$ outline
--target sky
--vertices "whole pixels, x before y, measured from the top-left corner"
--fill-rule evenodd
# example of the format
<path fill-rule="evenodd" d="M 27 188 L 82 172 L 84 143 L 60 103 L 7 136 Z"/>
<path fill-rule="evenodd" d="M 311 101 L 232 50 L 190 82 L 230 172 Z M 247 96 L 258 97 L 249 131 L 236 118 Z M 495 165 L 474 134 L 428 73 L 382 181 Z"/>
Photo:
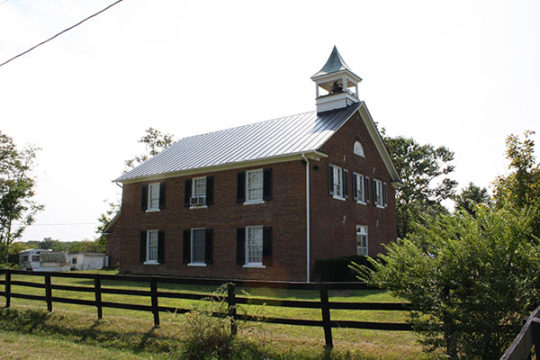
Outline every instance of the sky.
<path fill-rule="evenodd" d="M 350 68 L 363 79 L 359 86 L 359 97 L 365 101 L 375 121 L 391 136 L 413 137 L 417 142 L 446 146 L 455 153 L 453 178 L 463 187 L 470 182 L 488 188 L 496 176 L 507 173 L 504 142 L 507 135 L 540 128 L 540 0 L 368 1 L 234 1 L 124 0 L 114 7 L 0 69 L 0 130 L 21 146 L 30 145 L 41 147 L 33 174 L 37 182 L 35 200 L 46 208 L 37 215 L 35 224 L 27 228 L 21 240 L 40 240 L 46 237 L 67 241 L 94 239 L 98 216 L 107 209 L 107 202 L 120 198 L 121 188 L 112 181 L 124 171 L 124 161 L 145 151 L 137 141 L 150 126 L 180 138 L 293 114 L 315 110 L 315 85 L 309 78 L 323 66 L 335 44 Z M 0 0 L 0 63 L 111 4 L 113 0 Z M 538 132 L 533 138 L 540 143 Z"/>

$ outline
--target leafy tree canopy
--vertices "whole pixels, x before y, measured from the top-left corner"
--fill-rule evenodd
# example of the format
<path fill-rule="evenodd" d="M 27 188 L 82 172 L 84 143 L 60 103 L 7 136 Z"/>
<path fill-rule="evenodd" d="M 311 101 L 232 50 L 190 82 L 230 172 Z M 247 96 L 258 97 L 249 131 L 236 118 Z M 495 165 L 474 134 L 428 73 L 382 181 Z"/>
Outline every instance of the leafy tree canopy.
<path fill-rule="evenodd" d="M 459 194 L 455 195 L 453 198 L 455 202 L 455 211 L 462 210 L 466 211 L 470 214 L 474 214 L 476 206 L 481 205 L 489 207 L 493 206 L 493 202 L 486 188 L 482 188 L 473 184 L 471 181 L 468 186 L 462 190 Z"/>
<path fill-rule="evenodd" d="M 451 163 L 454 158 L 454 153 L 444 146 L 422 145 L 417 142 L 413 138 L 384 136 L 383 140 L 396 167 L 402 179 L 403 186 L 396 188 L 396 197 L 398 232 L 400 238 L 404 237 L 411 231 L 414 223 L 427 221 L 441 214 L 448 212 L 441 204 L 443 200 L 451 198 L 458 183 L 447 176 L 454 171 L 454 167 Z"/>
<path fill-rule="evenodd" d="M 43 209 L 43 206 L 36 203 L 33 199 L 35 182 L 31 175 L 37 149 L 33 147 L 19 148 L 14 144 L 13 139 L 0 131 L 0 263 L 6 262 L 10 247 L 14 241 L 20 238 L 26 227 L 34 222 L 34 217 L 37 212 Z"/>

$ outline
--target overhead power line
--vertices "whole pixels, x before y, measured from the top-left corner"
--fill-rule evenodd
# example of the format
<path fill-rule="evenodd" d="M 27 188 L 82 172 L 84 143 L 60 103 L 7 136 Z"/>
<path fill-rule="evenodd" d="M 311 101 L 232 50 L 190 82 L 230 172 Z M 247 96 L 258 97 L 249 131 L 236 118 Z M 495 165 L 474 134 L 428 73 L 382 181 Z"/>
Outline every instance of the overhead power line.
<path fill-rule="evenodd" d="M 118 0 L 103 9 L 87 17 L 75 24 L 65 29 L 51 37 L 43 41 L 21 53 L 15 56 L 0 64 L 0 68 L 1 67 L 14 60 L 45 44 L 50 41 L 72 29 L 80 25 L 90 19 L 106 11 L 124 0 Z"/>

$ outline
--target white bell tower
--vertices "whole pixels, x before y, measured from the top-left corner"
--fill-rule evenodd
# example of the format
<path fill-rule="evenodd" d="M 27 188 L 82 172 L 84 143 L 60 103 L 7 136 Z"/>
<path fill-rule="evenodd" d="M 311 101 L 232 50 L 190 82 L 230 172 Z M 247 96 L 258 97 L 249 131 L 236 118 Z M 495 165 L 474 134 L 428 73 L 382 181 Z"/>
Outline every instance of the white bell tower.
<path fill-rule="evenodd" d="M 359 76 L 352 72 L 341 56 L 335 45 L 332 52 L 325 65 L 314 75 L 310 78 L 316 83 L 316 99 L 317 113 L 320 113 L 346 107 L 354 103 L 359 102 L 358 93 L 358 83 L 363 80 Z"/>

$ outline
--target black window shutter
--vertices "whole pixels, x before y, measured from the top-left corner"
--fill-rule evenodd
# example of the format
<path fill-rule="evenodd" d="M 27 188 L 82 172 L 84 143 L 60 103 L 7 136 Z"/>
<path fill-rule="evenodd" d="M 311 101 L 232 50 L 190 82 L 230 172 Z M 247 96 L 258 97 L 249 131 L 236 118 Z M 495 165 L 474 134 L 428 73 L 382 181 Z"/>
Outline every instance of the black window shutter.
<path fill-rule="evenodd" d="M 349 197 L 349 185 L 348 187 L 349 181 L 349 174 L 348 170 L 344 169 L 343 170 L 343 192 L 344 198 L 348 199 Z"/>
<path fill-rule="evenodd" d="M 183 231 L 183 263 L 186 264 L 190 263 L 191 257 L 191 229 L 187 229 Z"/>
<path fill-rule="evenodd" d="M 387 206 L 387 184 L 385 183 L 383 183 L 383 205 L 386 206 Z"/>
<path fill-rule="evenodd" d="M 272 179 L 272 168 L 265 168 L 263 171 L 263 200 L 267 201 L 272 199 L 272 188 L 273 184 Z"/>
<path fill-rule="evenodd" d="M 163 183 L 160 183 L 159 203 L 159 208 L 161 209 L 165 209 L 166 199 L 166 182 L 161 182 Z"/>
<path fill-rule="evenodd" d="M 214 177 L 212 176 L 208 176 L 206 180 L 206 205 L 212 205 L 214 201 Z"/>
<path fill-rule="evenodd" d="M 328 185 L 329 195 L 334 195 L 334 191 L 333 172 L 334 171 L 332 166 L 330 165 L 329 164 L 328 171 Z"/>
<path fill-rule="evenodd" d="M 190 202 L 192 191 L 192 179 L 187 179 L 185 180 L 184 199 L 184 207 L 188 207 L 190 206 Z"/>
<path fill-rule="evenodd" d="M 158 233 L 158 262 L 161 264 L 165 263 L 164 262 L 164 257 L 165 247 L 164 243 L 165 239 L 164 232 L 165 231 L 161 230 Z"/>
<path fill-rule="evenodd" d="M 367 203 L 369 203 L 370 197 L 370 186 L 369 177 L 365 176 L 367 177 L 364 177 L 364 189 L 365 197 L 364 201 Z"/>
<path fill-rule="evenodd" d="M 273 264 L 272 263 L 272 252 L 273 244 L 272 227 L 263 227 L 263 264 L 268 266 Z"/>
<path fill-rule="evenodd" d="M 206 264 L 212 264 L 213 262 L 213 229 L 206 229 L 205 246 L 205 260 Z"/>
<path fill-rule="evenodd" d="M 237 253 L 236 264 L 239 265 L 244 265 L 245 263 L 245 228 L 237 228 Z"/>
<path fill-rule="evenodd" d="M 358 200 L 358 179 L 358 175 L 354 173 L 353 174 L 353 186 L 352 190 L 353 194 L 353 198 L 354 200 Z"/>
<path fill-rule="evenodd" d="M 147 209 L 148 197 L 148 184 L 143 184 L 142 186 L 141 205 L 141 210 L 145 211 Z"/>
<path fill-rule="evenodd" d="M 143 263 L 146 261 L 146 257 L 147 239 L 147 232 L 145 231 L 141 231 L 140 234 L 140 262 Z"/>
<path fill-rule="evenodd" d="M 237 203 L 244 203 L 245 201 L 245 172 L 241 172 L 237 173 Z"/>
<path fill-rule="evenodd" d="M 373 191 L 373 204 L 376 205 L 378 200 L 376 187 L 376 183 L 375 179 L 372 179 Z"/>

